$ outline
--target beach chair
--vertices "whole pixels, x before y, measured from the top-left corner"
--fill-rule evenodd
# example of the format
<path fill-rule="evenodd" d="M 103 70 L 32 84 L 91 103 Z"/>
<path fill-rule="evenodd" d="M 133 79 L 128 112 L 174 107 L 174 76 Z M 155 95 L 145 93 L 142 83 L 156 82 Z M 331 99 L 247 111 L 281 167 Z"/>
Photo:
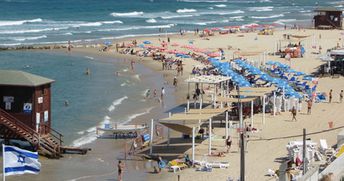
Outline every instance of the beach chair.
<path fill-rule="evenodd" d="M 334 153 L 335 152 L 333 148 L 328 148 L 327 141 L 324 139 L 320 139 L 320 152 L 328 157 L 331 157 Z"/>

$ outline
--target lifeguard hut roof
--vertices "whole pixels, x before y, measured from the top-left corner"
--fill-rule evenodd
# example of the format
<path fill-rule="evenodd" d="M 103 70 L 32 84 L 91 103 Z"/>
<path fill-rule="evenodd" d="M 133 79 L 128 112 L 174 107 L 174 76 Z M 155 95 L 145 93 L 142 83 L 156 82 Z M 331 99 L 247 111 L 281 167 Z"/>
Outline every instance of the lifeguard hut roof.
<path fill-rule="evenodd" d="M 25 72 L 21 71 L 11 70 L 0 70 L 0 85 L 17 86 L 36 87 L 42 85 L 48 84 L 54 82 L 54 80 L 50 79 L 40 76 Z"/>
<path fill-rule="evenodd" d="M 316 12 L 342 12 L 342 10 L 340 10 L 334 7 L 319 7 L 314 10 Z"/>

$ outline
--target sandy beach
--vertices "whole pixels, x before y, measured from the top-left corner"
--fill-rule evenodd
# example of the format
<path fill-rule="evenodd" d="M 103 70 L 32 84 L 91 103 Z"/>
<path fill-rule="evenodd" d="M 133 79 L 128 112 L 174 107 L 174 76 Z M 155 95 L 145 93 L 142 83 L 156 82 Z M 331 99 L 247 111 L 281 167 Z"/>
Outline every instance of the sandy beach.
<path fill-rule="evenodd" d="M 329 77 L 319 78 L 317 92 L 328 92 L 333 88 L 333 103 L 314 103 L 311 116 L 306 114 L 306 103 L 303 102 L 302 109 L 298 116 L 298 122 L 291 122 L 291 113 L 282 111 L 281 115 L 267 115 L 266 123 L 262 124 L 262 114 L 254 114 L 254 124 L 260 131 L 252 135 L 248 143 L 248 151 L 246 155 L 246 180 L 269 180 L 273 178 L 265 176 L 268 169 L 279 169 L 279 159 L 287 156 L 286 145 L 289 141 L 301 140 L 302 129 L 306 128 L 308 133 L 321 132 L 307 136 L 317 143 L 321 137 L 326 139 L 329 145 L 335 145 L 337 134 L 341 129 L 328 130 L 328 122 L 332 120 L 335 128 L 344 126 L 341 120 L 341 114 L 344 110 L 344 106 L 338 102 L 339 98 L 339 92 L 344 86 L 344 77 L 334 79 Z M 308 74 L 315 72 L 323 62 L 317 58 L 319 55 L 311 53 L 319 50 L 311 48 L 313 44 L 321 45 L 323 53 L 328 49 L 337 46 L 342 36 L 340 30 L 282 30 L 274 31 L 274 35 L 257 35 L 257 32 L 220 35 L 211 36 L 206 40 L 192 34 L 169 36 L 171 43 L 176 43 L 180 45 L 186 45 L 192 40 L 194 46 L 214 50 L 222 48 L 225 52 L 226 61 L 238 56 L 233 54 L 239 49 L 243 52 L 259 52 L 252 56 L 245 57 L 251 60 L 262 61 L 262 52 L 272 53 L 276 50 L 276 43 L 283 39 L 283 34 L 309 35 L 309 37 L 302 40 L 293 40 L 294 43 L 300 41 L 306 50 L 305 57 L 292 59 L 291 66 L 295 70 L 304 72 Z M 59 160 L 47 160 L 43 158 L 42 172 L 39 176 L 31 175 L 24 176 L 28 180 L 44 180 L 51 178 L 50 180 L 116 180 L 115 159 L 122 156 L 121 148 L 124 140 L 98 140 L 93 143 L 84 146 L 93 149 L 86 155 L 67 155 Z M 162 70 L 160 62 L 154 61 L 148 57 L 143 58 L 131 55 L 124 55 L 116 53 L 114 48 L 106 52 L 99 51 L 100 47 L 90 48 L 73 48 L 71 53 L 93 56 L 101 56 L 112 57 L 117 60 L 126 59 L 130 67 L 130 60 L 134 60 L 136 64 L 141 64 L 153 70 L 167 81 L 169 88 L 175 92 L 168 99 L 177 99 L 164 108 L 159 107 L 149 114 L 136 118 L 133 123 L 146 123 L 152 118 L 156 119 L 167 117 L 167 110 L 186 103 L 187 85 L 184 81 L 190 74 L 194 66 L 202 66 L 200 62 L 190 59 L 184 59 L 184 76 L 178 76 L 178 86 L 173 89 L 172 83 L 173 77 L 177 75 L 175 70 Z M 161 174 L 148 174 L 152 169 L 146 162 L 138 161 L 126 161 L 128 167 L 124 175 L 124 180 L 135 180 L 140 177 L 146 180 L 177 180 L 177 176 L 180 175 L 181 180 L 225 180 L 229 177 L 239 178 L 239 168 L 238 135 L 235 130 L 230 130 L 233 138 L 233 145 L 230 152 L 224 157 L 207 157 L 212 161 L 227 161 L 231 166 L 227 169 L 215 169 L 211 172 L 197 172 L 192 168 L 186 169 L 176 174 L 163 170 Z M 196 160 L 202 159 L 207 152 L 208 144 L 206 140 L 196 145 Z M 154 37 L 141 37 L 134 39 L 140 43 L 147 39 L 157 46 L 164 40 L 168 41 L 164 35 Z M 214 139 L 213 144 L 217 151 L 225 150 L 224 139 Z M 289 64 L 286 60 L 276 56 L 268 55 L 267 59 Z M 214 128 L 215 135 L 219 137 L 224 136 L 224 128 Z M 174 138 L 180 138 L 181 133 L 172 133 Z M 132 39 L 124 39 L 117 42 L 121 44 L 124 40 L 128 44 Z M 23 177 L 9 177 L 8 180 L 16 180 Z M 191 139 L 189 148 L 186 152 L 191 155 Z M 282 46 L 287 45 L 288 41 L 283 41 Z M 77 163 L 78 167 L 72 168 Z M 85 167 L 80 167 L 81 162 Z M 67 50 L 57 50 L 63 52 Z M 174 148 L 178 149 L 178 144 Z M 250 121 L 249 117 L 246 121 Z"/>

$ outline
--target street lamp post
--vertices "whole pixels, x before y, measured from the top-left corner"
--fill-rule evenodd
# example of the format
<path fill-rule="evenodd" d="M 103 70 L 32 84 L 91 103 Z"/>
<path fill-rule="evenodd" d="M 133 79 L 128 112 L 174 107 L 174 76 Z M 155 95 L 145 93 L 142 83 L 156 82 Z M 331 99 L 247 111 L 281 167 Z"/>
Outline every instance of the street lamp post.
<path fill-rule="evenodd" d="M 245 181 L 245 150 L 244 145 L 245 147 L 244 138 L 244 126 L 243 122 L 242 107 L 242 103 L 240 97 L 240 90 L 239 85 L 237 85 L 238 97 L 239 114 L 240 134 L 240 181 Z"/>

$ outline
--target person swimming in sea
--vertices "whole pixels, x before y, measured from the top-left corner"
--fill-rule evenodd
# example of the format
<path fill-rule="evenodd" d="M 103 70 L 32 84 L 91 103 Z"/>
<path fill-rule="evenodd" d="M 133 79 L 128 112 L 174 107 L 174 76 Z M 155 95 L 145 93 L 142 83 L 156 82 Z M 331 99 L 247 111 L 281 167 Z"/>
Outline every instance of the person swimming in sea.
<path fill-rule="evenodd" d="M 146 99 L 150 97 L 151 92 L 150 89 L 148 89 L 145 94 L 145 97 Z"/>

